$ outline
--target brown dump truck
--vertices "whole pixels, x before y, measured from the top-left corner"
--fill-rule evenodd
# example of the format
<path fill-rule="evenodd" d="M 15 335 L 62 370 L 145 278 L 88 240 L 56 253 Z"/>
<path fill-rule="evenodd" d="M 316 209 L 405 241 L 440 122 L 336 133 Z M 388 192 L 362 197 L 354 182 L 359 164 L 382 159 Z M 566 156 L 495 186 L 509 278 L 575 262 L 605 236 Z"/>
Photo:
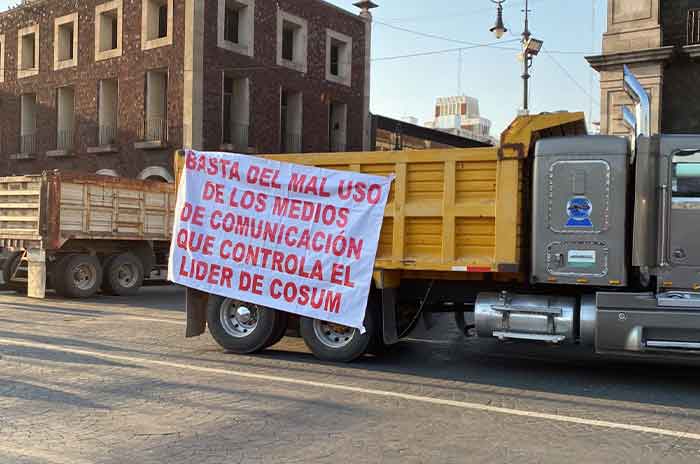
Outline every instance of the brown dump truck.
<path fill-rule="evenodd" d="M 137 292 L 146 278 L 157 275 L 165 275 L 172 227 L 175 198 L 174 186 L 169 184 L 101 176 L 55 172 L 40 175 L 0 178 L 0 288 L 15 288 L 26 285 L 29 297 L 45 298 L 47 286 L 66 297 L 81 298 L 93 296 L 99 291 L 116 295 L 129 295 Z"/>

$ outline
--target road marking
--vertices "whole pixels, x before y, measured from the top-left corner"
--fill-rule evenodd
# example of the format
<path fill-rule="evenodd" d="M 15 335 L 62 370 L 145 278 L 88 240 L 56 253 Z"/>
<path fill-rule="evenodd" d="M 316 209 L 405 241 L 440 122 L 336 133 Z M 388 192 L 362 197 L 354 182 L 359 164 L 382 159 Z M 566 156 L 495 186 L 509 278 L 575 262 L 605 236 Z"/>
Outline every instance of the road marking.
<path fill-rule="evenodd" d="M 178 325 L 185 325 L 185 321 L 172 319 L 164 319 L 147 317 L 126 315 L 119 315 L 114 318 L 123 319 L 130 319 L 143 321 L 148 322 L 157 322 Z"/>
<path fill-rule="evenodd" d="M 4 445 L 0 445 L 0 453 L 10 454 L 10 456 L 21 457 L 26 457 L 43 461 L 52 464 L 88 464 L 88 461 L 71 457 L 70 458 L 50 453 L 46 451 L 33 449 L 31 450 L 24 448 Z"/>
<path fill-rule="evenodd" d="M 0 345 L 34 348 L 86 356 L 91 356 L 114 361 L 125 362 L 147 366 L 158 366 L 206 373 L 223 375 L 246 379 L 312 387 L 331 390 L 363 394 L 379 397 L 399 399 L 412 402 L 451 407 L 462 409 L 514 416 L 602 428 L 644 433 L 683 439 L 700 441 L 700 434 L 652 427 L 583 418 L 500 407 L 468 402 L 428 397 L 409 394 L 329 383 L 223 369 L 198 366 L 159 360 L 103 353 L 102 352 L 70 348 L 48 344 L 0 338 Z"/>
<path fill-rule="evenodd" d="M 157 318 L 142 316 L 137 316 L 126 313 L 103 311 L 88 310 L 93 313 L 79 314 L 80 310 L 86 308 L 78 307 L 74 309 L 43 305 L 38 305 L 41 311 L 48 311 L 57 315 L 65 315 L 79 317 L 85 317 L 102 318 L 106 321 L 113 319 L 130 319 L 148 322 L 158 322 L 170 324 L 182 325 L 186 324 L 184 320 Z M 11 304 L 1 304 L 0 311 L 24 311 L 37 312 L 35 310 L 19 307 L 10 303 Z M 100 314 L 93 314 L 96 312 Z"/>

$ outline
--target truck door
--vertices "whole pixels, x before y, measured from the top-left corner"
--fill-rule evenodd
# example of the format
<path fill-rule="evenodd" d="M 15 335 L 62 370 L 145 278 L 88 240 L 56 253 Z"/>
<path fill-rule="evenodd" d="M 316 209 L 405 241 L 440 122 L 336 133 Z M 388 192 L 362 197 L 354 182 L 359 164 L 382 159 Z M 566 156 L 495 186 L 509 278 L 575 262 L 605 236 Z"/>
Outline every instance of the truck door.
<path fill-rule="evenodd" d="M 673 266 L 692 267 L 700 267 L 700 151 L 679 151 L 672 156 L 671 181 L 671 208 L 669 222 L 669 261 Z"/>

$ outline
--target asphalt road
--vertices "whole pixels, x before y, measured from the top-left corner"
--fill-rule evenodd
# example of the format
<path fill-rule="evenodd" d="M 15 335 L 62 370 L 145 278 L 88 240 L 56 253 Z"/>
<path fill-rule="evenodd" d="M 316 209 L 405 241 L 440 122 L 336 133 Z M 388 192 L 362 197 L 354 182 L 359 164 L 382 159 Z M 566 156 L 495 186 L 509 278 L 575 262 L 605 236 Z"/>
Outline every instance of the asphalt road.
<path fill-rule="evenodd" d="M 459 463 L 472 462 L 563 463 L 700 463 L 700 374 L 697 368 L 609 362 L 553 348 L 542 348 L 523 355 L 522 346 L 461 338 L 444 317 L 435 321 L 437 328 L 427 334 L 422 326 L 406 341 L 385 355 L 342 366 L 321 363 L 312 358 L 301 340 L 290 338 L 257 357 L 225 354 L 208 335 L 189 340 L 183 339 L 183 293 L 175 288 L 148 288 L 137 299 L 101 298 L 83 302 L 55 300 L 36 301 L 11 294 L 0 294 L 0 463 L 198 463 Z"/>

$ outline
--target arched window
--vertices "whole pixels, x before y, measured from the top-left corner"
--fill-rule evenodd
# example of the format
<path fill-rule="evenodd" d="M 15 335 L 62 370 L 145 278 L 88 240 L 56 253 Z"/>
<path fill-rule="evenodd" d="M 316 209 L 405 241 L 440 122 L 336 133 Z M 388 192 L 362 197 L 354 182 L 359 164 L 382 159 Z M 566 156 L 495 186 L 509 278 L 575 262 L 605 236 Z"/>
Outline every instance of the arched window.
<path fill-rule="evenodd" d="M 168 183 L 175 182 L 173 177 L 168 170 L 162 167 L 153 166 L 145 169 L 138 175 L 138 179 L 145 180 Z"/>

